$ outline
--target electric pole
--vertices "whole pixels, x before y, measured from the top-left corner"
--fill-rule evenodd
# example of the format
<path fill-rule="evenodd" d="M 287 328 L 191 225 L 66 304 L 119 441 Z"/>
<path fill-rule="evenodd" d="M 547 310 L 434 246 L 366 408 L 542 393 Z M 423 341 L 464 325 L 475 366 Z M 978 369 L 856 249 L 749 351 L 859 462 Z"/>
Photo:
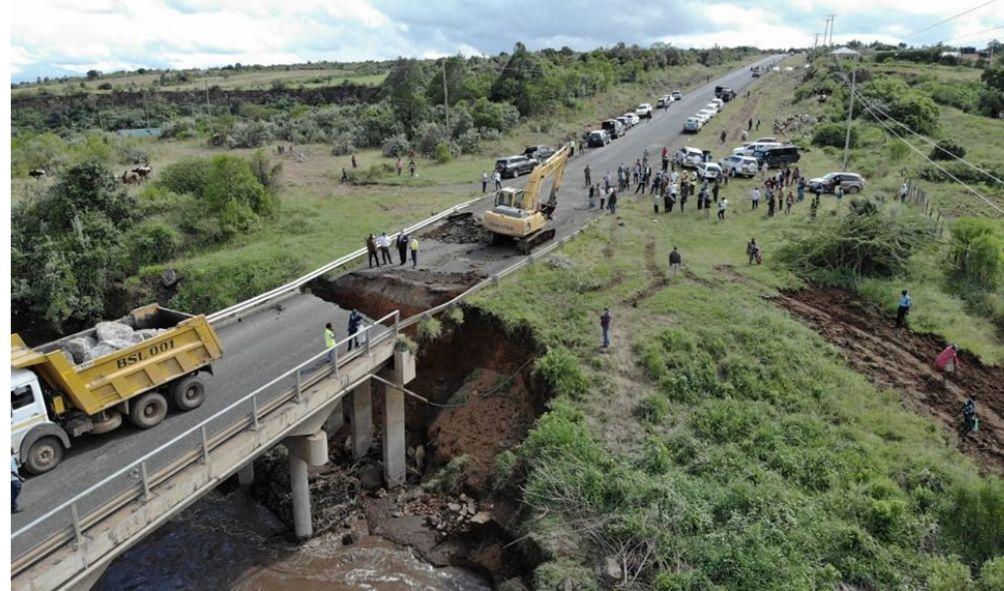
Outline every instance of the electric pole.
<path fill-rule="evenodd" d="M 814 55 L 817 47 L 819 37 L 819 33 L 818 32 L 814 34 L 815 36 L 813 45 L 812 50 L 812 55 Z"/>
<path fill-rule="evenodd" d="M 832 46 L 833 44 L 833 38 L 834 24 L 835 14 L 827 15 L 830 22 L 829 33 L 829 45 Z"/>

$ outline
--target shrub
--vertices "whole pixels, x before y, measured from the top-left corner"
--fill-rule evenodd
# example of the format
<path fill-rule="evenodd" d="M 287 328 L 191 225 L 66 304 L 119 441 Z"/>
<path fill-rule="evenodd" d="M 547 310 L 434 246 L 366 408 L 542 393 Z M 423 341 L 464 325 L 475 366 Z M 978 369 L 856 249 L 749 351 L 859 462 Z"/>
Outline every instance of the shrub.
<path fill-rule="evenodd" d="M 201 196 L 203 200 L 218 218 L 224 235 L 228 236 L 250 229 L 257 220 L 258 215 L 270 215 L 277 209 L 278 203 L 277 198 L 269 193 L 256 177 L 245 159 L 228 155 L 219 155 L 212 159 L 208 179 Z"/>
<path fill-rule="evenodd" d="M 952 244 L 949 251 L 949 257 L 964 279 L 992 288 L 996 286 L 1004 272 L 1004 227 L 1001 223 L 985 218 L 962 217 L 958 219 L 952 227 Z"/>
<path fill-rule="evenodd" d="M 435 340 L 441 336 L 443 329 L 441 321 L 434 317 L 428 316 L 418 322 L 417 329 L 419 341 L 423 343 L 428 343 Z"/>
<path fill-rule="evenodd" d="M 856 276 L 891 276 L 904 270 L 912 253 L 934 238 L 934 223 L 925 216 L 902 213 L 894 214 L 883 213 L 872 201 L 853 199 L 849 211 L 842 217 L 824 218 L 818 221 L 816 231 L 808 236 L 792 240 L 779 250 L 778 257 L 792 268 L 809 276 L 819 276 L 820 271 L 830 272 L 848 270 Z"/>
<path fill-rule="evenodd" d="M 986 561 L 980 569 L 979 586 L 980 591 L 1004 591 L 1004 556 L 1000 556 Z"/>
<path fill-rule="evenodd" d="M 963 158 L 966 154 L 965 148 L 953 140 L 939 140 L 931 151 L 930 158 L 934 160 L 952 160 L 956 158 Z"/>
<path fill-rule="evenodd" d="M 1004 538 L 1000 534 L 1004 529 L 1004 482 L 994 476 L 981 480 L 959 484 L 951 492 L 952 502 L 945 507 L 941 521 L 943 534 L 948 546 L 954 551 L 978 563 L 1004 554 Z"/>
<path fill-rule="evenodd" d="M 281 175 L 283 167 L 281 161 L 273 165 L 263 150 L 256 150 L 248 159 L 248 163 L 253 174 L 267 191 L 274 194 L 277 190 L 278 181 Z"/>
<path fill-rule="evenodd" d="M 655 424 L 661 423 L 669 415 L 669 404 L 667 399 L 663 396 L 659 394 L 654 394 L 643 399 L 635 409 L 635 415 L 641 420 L 648 423 Z"/>
<path fill-rule="evenodd" d="M 332 135 L 330 142 L 332 146 L 332 154 L 338 156 L 348 155 L 356 151 L 356 148 L 353 141 L 352 134 L 341 132 Z"/>
<path fill-rule="evenodd" d="M 163 223 L 157 222 L 148 222 L 135 227 L 128 232 L 125 239 L 126 248 L 132 265 L 136 268 L 166 261 L 174 258 L 180 246 L 181 241 L 178 232 L 173 228 Z"/>
<path fill-rule="evenodd" d="M 384 156 L 397 158 L 406 155 L 411 148 L 411 144 L 408 140 L 406 134 L 400 133 L 391 136 L 385 139 L 382 144 L 382 152 Z"/>
<path fill-rule="evenodd" d="M 273 139 L 274 135 L 272 127 L 266 123 L 261 121 L 254 121 L 245 123 L 238 123 L 231 129 L 227 142 L 229 147 L 234 148 L 256 148 Z"/>
<path fill-rule="evenodd" d="M 456 141 L 458 147 L 463 154 L 473 154 L 478 152 L 481 139 L 481 135 L 476 129 L 469 129 L 459 136 Z"/>
<path fill-rule="evenodd" d="M 929 591 L 974 591 L 975 587 L 968 567 L 954 559 L 937 557 L 930 562 L 927 578 L 927 583 Z"/>
<path fill-rule="evenodd" d="M 584 395 L 589 389 L 589 379 L 583 372 L 576 357 L 568 350 L 562 347 L 555 347 L 549 349 L 535 364 L 535 372 L 551 386 L 556 394 L 568 396 L 572 398 L 578 398 Z"/>
<path fill-rule="evenodd" d="M 450 151 L 449 145 L 445 142 L 441 142 L 436 146 L 435 153 L 435 160 L 440 164 L 444 164 L 448 162 L 452 159 L 452 155 Z"/>
<path fill-rule="evenodd" d="M 209 159 L 191 157 L 178 160 L 167 165 L 159 174 L 157 178 L 157 184 L 175 193 L 186 193 L 200 196 L 208 182 L 211 166 Z"/>
<path fill-rule="evenodd" d="M 197 132 L 197 125 L 195 119 L 190 117 L 183 117 L 169 122 L 161 128 L 161 138 L 166 139 L 172 138 L 177 139 L 189 139 L 195 137 Z"/>
<path fill-rule="evenodd" d="M 832 123 L 817 126 L 812 138 L 812 144 L 819 146 L 828 146 L 838 148 L 843 148 L 845 143 L 847 128 L 846 124 Z M 852 126 L 851 130 L 850 147 L 856 147 L 858 132 L 856 126 Z"/>
<path fill-rule="evenodd" d="M 447 132 L 443 126 L 434 122 L 424 122 L 418 129 L 416 133 L 416 146 L 419 152 L 426 156 L 434 156 L 439 145 L 448 141 L 449 137 Z"/>

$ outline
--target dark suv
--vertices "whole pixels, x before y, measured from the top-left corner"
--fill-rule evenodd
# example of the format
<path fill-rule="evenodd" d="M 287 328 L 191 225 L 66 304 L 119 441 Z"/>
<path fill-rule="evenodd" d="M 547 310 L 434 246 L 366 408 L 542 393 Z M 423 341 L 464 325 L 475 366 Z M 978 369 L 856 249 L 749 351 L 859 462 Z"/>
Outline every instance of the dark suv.
<path fill-rule="evenodd" d="M 498 159 L 495 164 L 495 169 L 500 173 L 503 178 L 512 177 L 516 177 L 522 174 L 530 172 L 538 163 L 537 159 L 529 158 L 524 155 L 517 155 Z"/>
<path fill-rule="evenodd" d="M 528 158 L 536 159 L 539 162 L 543 162 L 557 151 L 553 148 L 545 145 L 540 145 L 538 146 L 531 146 L 526 148 L 524 155 Z"/>
<path fill-rule="evenodd" d="M 790 145 L 775 147 L 768 147 L 761 150 L 754 151 L 753 156 L 757 159 L 760 164 L 766 164 L 768 168 L 778 168 L 797 163 L 800 159 L 800 155 L 796 146 Z"/>

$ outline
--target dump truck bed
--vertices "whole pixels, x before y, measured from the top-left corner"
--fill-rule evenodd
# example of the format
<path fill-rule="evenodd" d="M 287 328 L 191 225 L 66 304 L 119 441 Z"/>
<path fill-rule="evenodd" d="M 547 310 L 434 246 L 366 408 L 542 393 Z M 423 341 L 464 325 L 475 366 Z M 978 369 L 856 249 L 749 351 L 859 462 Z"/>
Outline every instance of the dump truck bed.
<path fill-rule="evenodd" d="M 96 328 L 90 329 L 32 349 L 26 346 L 18 335 L 12 335 L 11 363 L 13 368 L 29 367 L 41 376 L 44 381 L 69 399 L 69 404 L 55 400 L 53 405 L 58 415 L 69 407 L 75 407 L 89 415 L 93 415 L 142 393 L 159 387 L 208 365 L 223 355 L 218 336 L 203 315 L 194 316 L 171 310 L 153 304 L 135 310 L 117 322 L 137 331 L 148 331 L 151 336 L 106 353 L 107 348 L 94 350 L 104 353 L 77 364 L 65 350 L 72 339 L 95 338 Z"/>

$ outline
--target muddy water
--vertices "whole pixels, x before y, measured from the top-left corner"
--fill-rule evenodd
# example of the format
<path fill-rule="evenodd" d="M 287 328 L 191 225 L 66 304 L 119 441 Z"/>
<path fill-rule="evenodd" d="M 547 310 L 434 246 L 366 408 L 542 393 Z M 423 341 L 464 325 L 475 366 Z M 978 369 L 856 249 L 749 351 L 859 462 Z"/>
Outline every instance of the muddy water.
<path fill-rule="evenodd" d="M 386 591 L 406 589 L 435 591 L 488 590 L 492 588 L 484 578 L 470 571 L 454 568 L 436 568 L 416 558 L 411 551 L 386 540 L 365 533 L 365 522 L 360 520 L 352 528 L 360 536 L 350 545 L 343 545 L 343 533 L 326 534 L 301 545 L 289 542 L 287 527 L 240 490 L 226 495 L 215 492 L 203 499 L 112 563 L 94 589 L 99 591 L 193 589 L 232 589 L 244 591 L 276 591 L 292 589 L 299 591 Z"/>

